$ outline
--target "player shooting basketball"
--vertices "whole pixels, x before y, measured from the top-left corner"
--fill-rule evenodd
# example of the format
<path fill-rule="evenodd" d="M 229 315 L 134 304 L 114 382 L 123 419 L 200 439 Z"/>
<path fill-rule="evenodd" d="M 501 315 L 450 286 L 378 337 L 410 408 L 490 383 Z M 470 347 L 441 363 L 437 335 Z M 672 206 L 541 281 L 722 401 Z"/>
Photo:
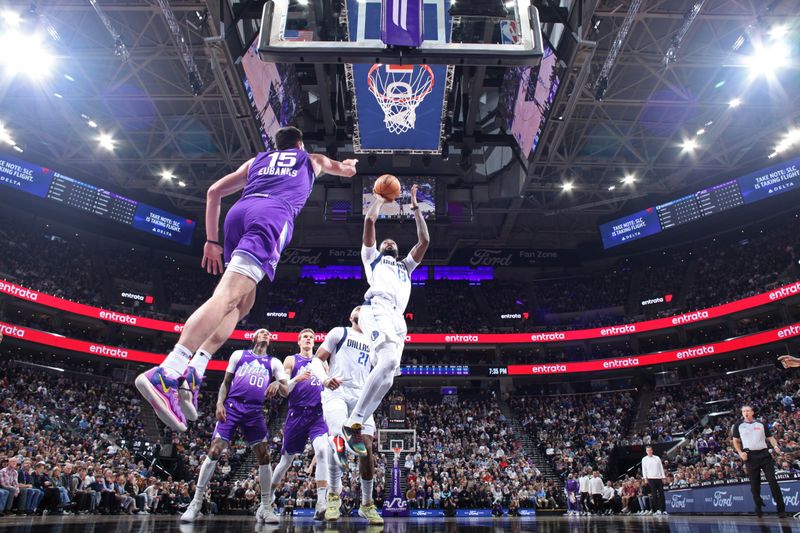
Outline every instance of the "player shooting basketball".
<path fill-rule="evenodd" d="M 407 331 L 404 314 L 410 295 L 411 285 L 411 273 L 421 262 L 429 246 L 430 239 L 426 223 L 417 203 L 417 184 L 411 188 L 411 203 L 416 223 L 418 242 L 403 260 L 399 260 L 399 251 L 396 241 L 389 239 L 382 241 L 380 249 L 376 249 L 376 234 L 375 225 L 382 206 L 388 201 L 392 201 L 399 193 L 399 186 L 391 187 L 393 198 L 375 194 L 375 200 L 366 212 L 361 255 L 370 289 L 366 292 L 359 316 L 359 324 L 370 340 L 375 360 L 375 364 L 366 381 L 359 399 L 342 429 L 342 434 L 349 448 L 358 456 L 367 456 L 367 451 L 361 433 L 365 421 L 371 417 L 392 385 L 394 377 L 399 367 Z M 380 178 L 376 183 L 376 191 L 380 191 Z M 388 181 L 398 179 L 392 176 L 386 177 Z"/>

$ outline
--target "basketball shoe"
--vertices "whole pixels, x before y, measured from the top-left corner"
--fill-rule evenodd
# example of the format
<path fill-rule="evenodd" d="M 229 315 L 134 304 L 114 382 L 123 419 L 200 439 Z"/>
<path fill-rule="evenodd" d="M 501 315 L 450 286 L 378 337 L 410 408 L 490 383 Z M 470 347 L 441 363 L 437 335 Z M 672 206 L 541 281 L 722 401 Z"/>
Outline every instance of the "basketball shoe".
<path fill-rule="evenodd" d="M 199 392 L 203 380 L 202 376 L 198 375 L 197 370 L 193 367 L 189 365 L 183 377 L 183 381 L 179 389 L 180 406 L 186 420 L 194 422 L 198 419 L 198 413 L 197 409 Z"/>
<path fill-rule="evenodd" d="M 343 471 L 347 471 L 349 468 L 345 443 L 344 439 L 339 435 L 329 437 L 329 440 L 334 452 L 334 457 L 338 465 Z"/>
<path fill-rule="evenodd" d="M 384 524 L 384 520 L 378 512 L 376 507 L 373 503 L 369 505 L 363 505 L 359 508 L 358 513 L 360 517 L 367 519 L 370 525 L 380 525 Z"/>
<path fill-rule="evenodd" d="M 137 376 L 135 384 L 140 393 L 154 409 L 160 420 L 166 425 L 176 431 L 183 432 L 187 431 L 186 419 L 181 409 L 178 389 L 179 383 L 177 378 L 170 378 L 162 367 L 155 367 Z"/>
<path fill-rule="evenodd" d="M 363 441 L 362 432 L 361 434 L 362 425 L 358 423 L 354 423 L 349 427 L 343 424 L 342 429 L 342 434 L 347 446 L 355 455 L 362 456 L 367 456 L 367 450 Z"/>

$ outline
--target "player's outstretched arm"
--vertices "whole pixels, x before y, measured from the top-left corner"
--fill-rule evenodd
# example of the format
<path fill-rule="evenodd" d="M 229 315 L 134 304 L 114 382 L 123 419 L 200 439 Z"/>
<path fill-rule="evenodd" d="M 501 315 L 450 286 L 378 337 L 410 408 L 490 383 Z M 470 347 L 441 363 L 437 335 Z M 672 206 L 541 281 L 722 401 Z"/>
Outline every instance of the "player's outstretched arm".
<path fill-rule="evenodd" d="M 417 199 L 417 192 L 418 186 L 414 184 L 411 190 L 411 201 L 416 223 L 418 240 L 417 244 L 411 250 L 410 254 L 416 263 L 421 263 L 428 248 L 430 243 L 430 238 L 426 222 L 418 206 Z"/>
<path fill-rule="evenodd" d="M 784 355 L 777 358 L 782 364 L 784 368 L 795 368 L 800 367 L 800 358 L 789 355 Z"/>
<path fill-rule="evenodd" d="M 205 221 L 207 240 L 204 247 L 204 252 L 201 267 L 211 274 L 221 274 L 223 270 L 222 255 L 223 250 L 219 240 L 219 222 L 222 198 L 241 190 L 247 184 L 247 174 L 254 159 L 250 159 L 233 172 L 225 176 L 210 186 L 207 192 L 207 197 Z"/>
<path fill-rule="evenodd" d="M 363 245 L 369 248 L 376 246 L 376 234 L 375 225 L 382 207 L 386 201 L 382 196 L 375 194 L 374 199 L 372 203 L 365 214 L 365 218 L 363 234 Z"/>
<path fill-rule="evenodd" d="M 319 177 L 325 174 L 330 174 L 335 176 L 348 177 L 354 176 L 356 172 L 357 159 L 348 159 L 341 162 L 331 159 L 321 154 L 309 154 L 309 155 L 315 175 Z"/>

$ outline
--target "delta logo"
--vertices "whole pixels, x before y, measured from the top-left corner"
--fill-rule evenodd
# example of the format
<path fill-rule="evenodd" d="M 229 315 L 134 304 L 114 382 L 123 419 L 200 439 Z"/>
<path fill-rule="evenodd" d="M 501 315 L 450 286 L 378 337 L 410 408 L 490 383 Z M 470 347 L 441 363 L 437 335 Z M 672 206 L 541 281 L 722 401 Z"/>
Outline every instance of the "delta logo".
<path fill-rule="evenodd" d="M 651 298 L 652 299 L 643 300 L 641 303 L 642 306 L 646 306 L 655 304 L 666 303 L 671 303 L 673 299 L 673 294 L 668 294 L 661 297 Z"/>

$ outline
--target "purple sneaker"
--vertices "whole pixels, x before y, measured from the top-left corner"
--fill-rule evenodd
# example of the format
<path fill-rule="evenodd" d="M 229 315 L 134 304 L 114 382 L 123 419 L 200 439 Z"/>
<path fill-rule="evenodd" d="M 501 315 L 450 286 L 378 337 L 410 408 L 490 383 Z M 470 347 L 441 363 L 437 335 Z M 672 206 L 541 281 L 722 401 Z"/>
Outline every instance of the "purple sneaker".
<path fill-rule="evenodd" d="M 189 366 L 186 371 L 183 377 L 183 382 L 179 388 L 180 406 L 183 413 L 187 421 L 195 421 L 199 418 L 197 409 L 199 392 L 201 385 L 203 381 L 203 377 L 198 374 L 195 368 Z"/>
<path fill-rule="evenodd" d="M 137 376 L 135 384 L 140 393 L 154 409 L 160 420 L 169 427 L 176 431 L 183 432 L 187 430 L 185 417 L 181 409 L 178 391 L 178 379 L 168 377 L 163 368 L 155 367 Z"/>

